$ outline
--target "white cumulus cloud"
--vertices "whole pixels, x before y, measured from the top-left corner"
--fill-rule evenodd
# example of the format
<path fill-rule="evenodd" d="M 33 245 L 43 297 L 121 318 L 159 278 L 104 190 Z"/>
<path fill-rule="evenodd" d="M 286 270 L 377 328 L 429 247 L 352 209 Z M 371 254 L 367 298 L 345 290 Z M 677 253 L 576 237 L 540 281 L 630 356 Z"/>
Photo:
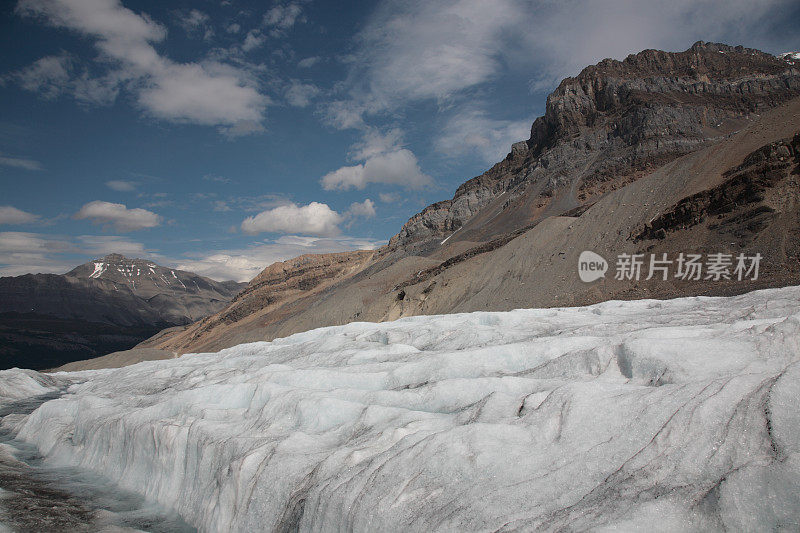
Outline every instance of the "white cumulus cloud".
<path fill-rule="evenodd" d="M 367 184 L 376 183 L 400 185 L 409 189 L 421 189 L 433 183 L 430 177 L 422 172 L 416 157 L 409 149 L 401 148 L 389 152 L 372 155 L 362 164 L 342 167 L 323 176 L 321 183 L 324 189 L 329 190 L 339 189 L 344 190 L 353 188 L 360 189 L 365 188 Z"/>
<path fill-rule="evenodd" d="M 123 204 L 112 203 L 103 201 L 93 201 L 84 205 L 74 216 L 75 219 L 89 219 L 96 223 L 112 225 L 119 231 L 132 231 L 155 227 L 161 223 L 161 217 L 155 213 L 144 209 L 138 208 L 129 209 Z"/>
<path fill-rule="evenodd" d="M 352 203 L 347 212 L 348 216 L 355 217 L 371 218 L 376 216 L 376 211 L 374 202 L 370 199 L 366 199 L 362 202 L 356 202 Z"/>
<path fill-rule="evenodd" d="M 325 204 L 317 202 L 312 202 L 307 205 L 299 206 L 293 203 L 280 206 L 263 211 L 254 216 L 248 217 L 241 223 L 241 228 L 244 233 L 252 235 L 265 232 L 289 234 L 293 233 L 318 236 L 335 236 L 341 232 L 339 226 L 345 218 Z"/>

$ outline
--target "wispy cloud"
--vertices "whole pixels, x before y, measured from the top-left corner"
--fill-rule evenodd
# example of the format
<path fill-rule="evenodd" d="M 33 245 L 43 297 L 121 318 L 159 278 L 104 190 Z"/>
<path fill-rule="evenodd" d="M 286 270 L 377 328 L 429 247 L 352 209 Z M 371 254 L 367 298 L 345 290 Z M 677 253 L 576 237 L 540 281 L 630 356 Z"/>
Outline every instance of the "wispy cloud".
<path fill-rule="evenodd" d="M 298 2 L 292 2 L 285 4 L 280 4 L 275 6 L 265 13 L 264 18 L 264 25 L 278 31 L 283 31 L 292 28 L 296 23 L 304 20 L 302 13 L 302 8 Z"/>
<path fill-rule="evenodd" d="M 127 192 L 134 191 L 138 185 L 138 183 L 133 181 L 121 180 L 112 180 L 104 183 L 109 188 L 116 191 L 123 192 Z"/>
<path fill-rule="evenodd" d="M 322 58 L 318 56 L 313 56 L 302 59 L 296 64 L 300 68 L 310 68 L 320 62 Z"/>
<path fill-rule="evenodd" d="M 211 24 L 211 19 L 209 15 L 197 9 L 189 9 L 176 12 L 175 17 L 178 23 L 190 37 L 200 37 L 205 40 L 209 40 L 213 38 L 215 33 Z"/>
<path fill-rule="evenodd" d="M 450 117 L 434 141 L 434 146 L 440 154 L 450 158 L 460 157 L 470 154 L 476 154 L 487 163 L 493 163 L 503 158 L 510 150 L 511 144 L 529 138 L 532 118 L 528 118 L 520 120 L 502 120 L 490 118 L 488 113 L 482 110 L 466 108 L 461 110 L 458 114 Z"/>
<path fill-rule="evenodd" d="M 298 80 L 291 80 L 285 92 L 285 96 L 287 101 L 291 106 L 303 108 L 308 106 L 311 102 L 313 98 L 320 94 L 320 89 L 316 86 L 312 84 L 302 82 Z"/>
<path fill-rule="evenodd" d="M 379 193 L 379 198 L 381 202 L 386 203 L 398 203 L 402 201 L 401 196 L 397 193 Z"/>
<path fill-rule="evenodd" d="M 224 184 L 229 184 L 232 180 L 226 177 L 213 174 L 205 174 L 202 179 L 209 182 L 214 182 Z"/>
<path fill-rule="evenodd" d="M 266 40 L 266 36 L 258 29 L 254 29 L 249 31 L 246 35 L 241 47 L 243 51 L 248 52 L 256 49 L 260 47 L 264 44 Z"/>
<path fill-rule="evenodd" d="M 140 258 L 149 257 L 154 258 L 153 251 L 146 248 L 142 243 L 130 240 L 120 236 L 110 235 L 81 235 L 76 237 L 77 242 L 76 247 L 83 253 L 87 253 L 97 257 L 104 256 L 112 253 L 116 253 L 131 257 Z"/>
<path fill-rule="evenodd" d="M 212 206 L 215 211 L 224 212 L 230 211 L 251 212 L 270 210 L 279 206 L 288 205 L 292 203 L 289 199 L 282 195 L 278 194 L 266 194 L 268 195 L 244 196 L 229 196 L 222 199 L 212 198 Z"/>
<path fill-rule="evenodd" d="M 0 155 L 0 166 L 4 166 L 9 167 L 32 171 L 39 171 L 44 169 L 40 162 L 27 158 L 6 156 Z"/>
<path fill-rule="evenodd" d="M 76 237 L 20 232 L 0 232 L 0 275 L 11 276 L 29 273 L 65 273 L 89 258 L 101 257 L 110 253 L 119 253 L 135 257 L 147 257 L 155 260 L 163 257 L 146 248 L 143 244 L 118 236 L 110 235 L 97 236 L 93 235 L 81 235 Z"/>
<path fill-rule="evenodd" d="M 28 224 L 37 222 L 40 218 L 39 216 L 19 209 L 12 206 L 7 205 L 5 206 L 0 206 L 0 224 Z"/>
<path fill-rule="evenodd" d="M 52 272 L 62 273 L 69 270 L 69 264 L 59 254 L 69 250 L 70 246 L 61 239 L 35 233 L 13 232 L 0 232 L 0 276 L 11 276 L 29 273 Z"/>
<path fill-rule="evenodd" d="M 68 54 L 62 52 L 61 54 L 48 56 L 41 58 L 30 65 L 11 75 L 24 89 L 38 93 L 47 100 L 52 100 L 66 93 L 71 94 L 78 102 L 86 104 L 107 105 L 115 100 L 119 92 L 121 80 L 116 73 L 110 73 L 104 76 L 96 77 L 90 76 L 87 68 L 81 67 L 75 59 Z"/>
<path fill-rule="evenodd" d="M 78 99 L 82 93 L 94 94 L 83 85 L 96 85 L 95 91 L 108 101 L 113 101 L 120 87 L 132 90 L 145 113 L 159 119 L 222 127 L 228 132 L 245 130 L 237 127 L 242 123 L 261 124 L 269 98 L 260 92 L 258 79 L 247 69 L 217 61 L 205 61 L 198 63 L 178 63 L 160 54 L 153 45 L 165 39 L 166 29 L 146 16 L 135 13 L 116 0 L 20 0 L 16 11 L 23 15 L 38 18 L 55 27 L 66 28 L 93 39 L 100 54 L 99 65 L 107 68 L 106 76 L 96 79 L 85 77 L 81 83 L 81 90 L 76 89 L 76 78 L 67 58 L 55 56 L 41 60 L 18 74 L 24 87 L 42 92 L 45 97 L 53 97 L 64 91 L 71 91 Z M 245 131 L 253 133 L 261 130 L 251 125 Z"/>

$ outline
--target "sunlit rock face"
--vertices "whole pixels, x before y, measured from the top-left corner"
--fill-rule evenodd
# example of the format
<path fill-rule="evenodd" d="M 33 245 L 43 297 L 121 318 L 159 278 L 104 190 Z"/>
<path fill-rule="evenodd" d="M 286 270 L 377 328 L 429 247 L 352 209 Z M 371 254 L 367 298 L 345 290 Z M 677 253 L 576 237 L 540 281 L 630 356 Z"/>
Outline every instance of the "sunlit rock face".
<path fill-rule="evenodd" d="M 437 242 L 463 226 L 485 208 L 497 209 L 492 202 L 505 193 L 503 210 L 524 212 L 504 220 L 503 231 L 515 230 L 548 216 L 560 215 L 634 181 L 675 159 L 714 143 L 743 128 L 761 113 L 800 95 L 800 69 L 791 54 L 778 57 L 754 49 L 700 41 L 684 52 L 645 50 L 621 61 L 606 59 L 581 71 L 577 76 L 564 79 L 547 98 L 545 115 L 534 120 L 529 140 L 514 144 L 506 158 L 481 175 L 463 183 L 451 199 L 435 203 L 413 216 L 390 241 L 390 248 L 403 247 L 433 239 Z M 472 239 L 498 229 L 474 231 Z"/>
<path fill-rule="evenodd" d="M 31 393 L 68 386 L 66 394 L 27 415 L 4 421 L 22 440 L 35 443 L 52 464 L 77 465 L 103 473 L 121 485 L 177 510 L 189 522 L 207 531 L 299 530 L 304 531 L 527 531 L 535 529 L 796 530 L 800 521 L 800 286 L 730 297 L 605 302 L 591 307 L 414 317 L 380 324 L 358 323 L 310 331 L 279 340 L 237 346 L 214 354 L 190 354 L 174 360 L 148 362 L 121 369 L 54 375 L 54 382 L 32 379 Z M 0 379 L 22 379 L 11 370 Z"/>

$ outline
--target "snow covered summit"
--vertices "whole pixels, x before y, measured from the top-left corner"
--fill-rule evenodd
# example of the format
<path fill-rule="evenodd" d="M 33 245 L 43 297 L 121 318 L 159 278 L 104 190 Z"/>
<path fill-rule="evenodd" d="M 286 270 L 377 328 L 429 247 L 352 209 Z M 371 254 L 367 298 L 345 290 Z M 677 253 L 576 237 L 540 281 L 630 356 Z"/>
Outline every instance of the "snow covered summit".
<path fill-rule="evenodd" d="M 118 369 L 54 375 L 52 382 L 14 371 L 0 373 L 0 382 L 36 380 L 30 391 L 68 386 L 67 392 L 28 415 L 3 421 L 23 439 L 36 444 L 51 463 L 77 465 L 103 473 L 121 485 L 177 510 L 189 522 L 207 531 L 299 530 L 304 531 L 528 531 L 533 529 L 768 530 L 800 526 L 800 286 L 756 292 L 733 298 L 684 298 L 666 301 L 607 302 L 590 307 L 414 317 L 386 323 L 358 323 L 314 330 L 278 340 L 237 346 L 214 354 L 197 354 Z"/>

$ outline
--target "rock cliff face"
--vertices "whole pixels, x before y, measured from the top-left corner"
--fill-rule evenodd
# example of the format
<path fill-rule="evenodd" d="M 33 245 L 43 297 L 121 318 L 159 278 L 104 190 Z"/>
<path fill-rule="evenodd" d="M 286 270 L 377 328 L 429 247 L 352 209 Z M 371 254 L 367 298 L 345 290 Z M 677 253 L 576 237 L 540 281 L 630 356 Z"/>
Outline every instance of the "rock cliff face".
<path fill-rule="evenodd" d="M 515 144 L 506 159 L 480 176 L 468 181 L 458 188 L 453 199 L 433 204 L 410 219 L 389 243 L 395 248 L 426 240 L 441 239 L 462 228 L 479 212 L 503 195 L 499 210 L 513 210 L 514 216 L 500 216 L 498 228 L 482 228 L 481 238 L 493 233 L 512 231 L 552 215 L 559 215 L 633 181 L 672 160 L 722 139 L 739 129 L 754 116 L 800 94 L 800 73 L 793 59 L 779 58 L 756 50 L 719 44 L 698 42 L 685 52 L 675 53 L 647 50 L 620 61 L 608 59 L 585 69 L 576 77 L 565 79 L 547 99 L 545 115 L 534 122 L 529 140 Z"/>
<path fill-rule="evenodd" d="M 0 278 L 0 354 L 3 366 L 23 365 L 38 368 L 53 366 L 77 358 L 85 358 L 87 354 L 101 354 L 130 347 L 165 327 L 190 323 L 224 307 L 244 285 L 236 282 L 219 282 L 191 273 L 159 266 L 151 261 L 127 258 L 118 254 L 113 254 L 82 265 L 63 275 L 39 274 Z"/>

